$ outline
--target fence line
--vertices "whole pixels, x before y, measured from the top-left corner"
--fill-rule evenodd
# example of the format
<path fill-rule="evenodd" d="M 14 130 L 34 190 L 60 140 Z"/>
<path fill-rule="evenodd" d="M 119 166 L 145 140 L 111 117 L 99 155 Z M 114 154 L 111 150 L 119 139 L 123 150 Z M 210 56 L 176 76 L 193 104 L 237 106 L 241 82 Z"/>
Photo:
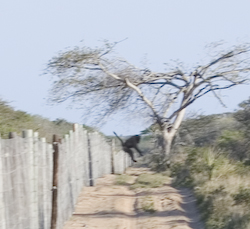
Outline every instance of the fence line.
<path fill-rule="evenodd" d="M 115 152 L 114 140 L 111 146 L 104 137 L 98 133 L 89 133 L 80 125 L 74 124 L 74 131 L 70 131 L 58 144 L 58 186 L 53 188 L 53 145 L 46 142 L 45 138 L 39 139 L 38 133 L 31 130 L 23 131 L 22 137 L 11 134 L 9 139 L 0 139 L 0 229 L 51 229 L 52 203 L 53 190 L 56 188 L 57 196 L 56 229 L 61 229 L 65 221 L 67 221 L 72 214 L 79 194 L 84 186 L 95 185 L 96 179 L 110 173 L 123 173 L 126 168 L 131 165 L 131 161 L 127 154 L 121 151 Z"/>

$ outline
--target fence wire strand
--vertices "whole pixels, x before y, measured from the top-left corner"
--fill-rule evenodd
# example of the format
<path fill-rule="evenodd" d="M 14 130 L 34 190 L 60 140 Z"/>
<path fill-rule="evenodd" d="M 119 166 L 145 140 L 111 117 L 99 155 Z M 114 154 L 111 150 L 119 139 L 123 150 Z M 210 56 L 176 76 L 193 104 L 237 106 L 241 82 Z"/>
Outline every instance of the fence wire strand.
<path fill-rule="evenodd" d="M 39 139 L 38 133 L 28 130 L 23 132 L 23 137 L 15 136 L 11 139 L 0 139 L 0 229 L 50 229 L 51 225 L 52 204 L 53 152 L 53 145 L 46 142 L 45 138 Z M 77 199 L 83 187 L 86 186 L 95 185 L 96 179 L 112 172 L 122 174 L 127 167 L 131 165 L 131 161 L 127 154 L 122 151 L 116 152 L 114 144 L 107 143 L 105 137 L 98 133 L 87 133 L 80 124 L 74 124 L 74 131 L 70 131 L 61 141 L 58 145 L 59 147 L 58 188 L 57 186 L 58 195 L 57 199 L 58 203 L 57 209 L 57 229 L 63 228 L 63 224 L 68 220 L 73 213 Z"/>

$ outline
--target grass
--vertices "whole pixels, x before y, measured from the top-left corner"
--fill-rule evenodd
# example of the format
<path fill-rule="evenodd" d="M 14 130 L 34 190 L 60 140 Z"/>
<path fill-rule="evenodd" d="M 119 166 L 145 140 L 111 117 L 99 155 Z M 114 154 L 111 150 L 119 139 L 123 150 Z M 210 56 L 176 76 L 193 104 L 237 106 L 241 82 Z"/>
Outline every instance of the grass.
<path fill-rule="evenodd" d="M 247 166 L 240 162 L 229 159 L 225 153 L 215 148 L 208 147 L 194 148 L 188 150 L 185 161 L 176 162 L 171 169 L 175 186 L 187 186 L 193 188 L 197 198 L 197 202 L 207 229 L 250 229 L 250 181 L 249 177 L 250 173 L 250 166 Z"/>
<path fill-rule="evenodd" d="M 135 183 L 131 185 L 132 190 L 133 189 L 140 188 L 155 188 L 163 186 L 169 179 L 170 178 L 161 174 L 142 174 L 140 175 L 139 175 Z"/>
<path fill-rule="evenodd" d="M 118 185 L 127 185 L 131 184 L 132 178 L 131 176 L 124 174 L 120 175 L 117 175 L 116 177 L 115 184 Z"/>
<path fill-rule="evenodd" d="M 132 189 L 141 188 L 155 188 L 163 186 L 170 178 L 169 177 L 162 174 L 154 173 L 156 174 L 151 174 L 145 173 L 147 174 L 143 174 L 139 175 L 135 181 L 133 181 L 133 177 L 129 175 L 125 174 L 119 175 L 116 176 L 115 184 L 118 185 L 130 185 L 131 190 Z"/>
<path fill-rule="evenodd" d="M 145 212 L 151 213 L 152 214 L 156 212 L 156 211 L 154 207 L 154 201 L 152 197 L 153 196 L 146 196 L 140 201 L 142 201 L 141 206 L 142 210 Z"/>

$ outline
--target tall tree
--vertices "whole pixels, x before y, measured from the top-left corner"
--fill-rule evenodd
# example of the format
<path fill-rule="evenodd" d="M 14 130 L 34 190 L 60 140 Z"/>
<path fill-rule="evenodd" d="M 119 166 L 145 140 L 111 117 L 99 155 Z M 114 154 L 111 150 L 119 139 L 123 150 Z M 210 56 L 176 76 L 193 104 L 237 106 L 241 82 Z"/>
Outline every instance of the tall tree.
<path fill-rule="evenodd" d="M 164 72 L 154 72 L 147 68 L 139 68 L 122 59 L 115 56 L 113 51 L 117 43 L 112 44 L 107 44 L 102 48 L 97 48 L 93 49 L 86 47 L 78 47 L 61 53 L 54 57 L 49 61 L 47 71 L 53 74 L 55 77 L 50 97 L 53 102 L 60 103 L 70 99 L 75 103 L 80 103 L 86 111 L 91 112 L 92 118 L 97 117 L 102 120 L 118 111 L 123 110 L 149 116 L 152 123 L 156 123 L 159 125 L 163 139 L 162 150 L 165 155 L 169 157 L 173 139 L 183 120 L 185 112 L 187 107 L 199 98 L 211 92 L 223 105 L 223 103 L 217 92 L 247 82 L 250 68 L 248 55 L 250 46 L 245 44 L 233 47 L 229 50 L 218 51 L 215 57 L 206 64 L 193 67 L 191 71 L 185 71 L 179 66 L 175 66 L 168 71 Z"/>

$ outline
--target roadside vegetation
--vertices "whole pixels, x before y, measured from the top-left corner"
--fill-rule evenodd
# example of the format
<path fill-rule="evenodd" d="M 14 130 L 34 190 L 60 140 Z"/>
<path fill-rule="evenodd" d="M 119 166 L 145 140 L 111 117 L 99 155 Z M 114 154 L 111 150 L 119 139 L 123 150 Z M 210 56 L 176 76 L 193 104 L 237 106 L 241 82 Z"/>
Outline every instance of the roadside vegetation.
<path fill-rule="evenodd" d="M 209 147 L 202 147 L 198 148 L 192 148 L 186 149 L 187 151 L 186 155 L 183 155 L 183 161 L 175 162 L 171 169 L 173 179 L 174 177 L 173 184 L 176 186 L 192 187 L 197 198 L 198 207 L 200 208 L 202 217 L 208 229 L 231 229 L 235 228 L 240 229 L 250 228 L 249 218 L 250 220 L 250 182 L 249 178 L 250 174 L 250 167 L 242 162 L 233 159 L 225 152 L 217 148 Z"/>
<path fill-rule="evenodd" d="M 0 134 L 1 138 L 8 138 L 9 132 L 15 132 L 21 136 L 23 130 L 31 129 L 34 131 L 38 132 L 40 137 L 45 137 L 49 143 L 50 141 L 51 143 L 53 134 L 57 134 L 61 138 L 71 130 L 73 129 L 73 123 L 68 122 L 63 119 L 57 119 L 53 121 L 38 115 L 32 115 L 20 110 L 16 110 L 12 107 L 4 100 L 0 99 Z M 93 128 L 84 125 L 84 128 L 93 132 Z"/>
<path fill-rule="evenodd" d="M 173 179 L 172 183 L 176 187 L 188 187 L 192 189 L 197 198 L 197 203 L 207 229 L 250 229 L 250 147 L 249 143 L 250 131 L 250 99 L 240 104 L 240 108 L 237 112 L 219 115 L 201 116 L 193 119 L 189 119 L 184 122 L 176 138 L 173 149 L 174 153 L 173 159 L 169 170 L 166 162 L 161 162 L 158 155 L 152 155 L 150 164 L 152 169 L 159 172 L 168 171 L 171 175 Z"/>

